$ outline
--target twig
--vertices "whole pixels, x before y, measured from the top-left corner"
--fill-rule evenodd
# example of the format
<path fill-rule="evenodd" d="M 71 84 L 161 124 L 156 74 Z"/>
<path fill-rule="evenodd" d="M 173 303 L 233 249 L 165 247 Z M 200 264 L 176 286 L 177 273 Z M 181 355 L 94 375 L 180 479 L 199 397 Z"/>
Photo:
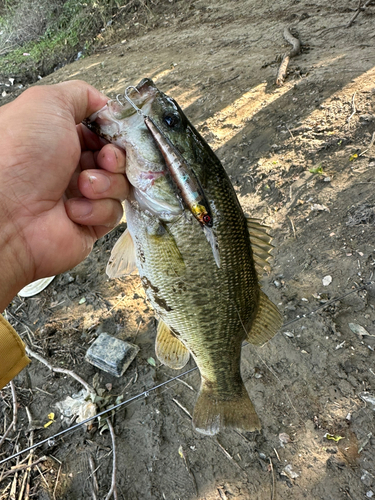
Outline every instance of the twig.
<path fill-rule="evenodd" d="M 241 470 L 241 472 L 245 474 L 247 477 L 246 470 L 245 472 L 242 468 L 234 459 L 229 453 L 218 440 L 217 437 L 212 440 L 218 445 L 218 446 L 223 453 L 237 468 Z"/>
<path fill-rule="evenodd" d="M 8 483 L 8 484 L 4 490 L 2 492 L 2 496 L 1 494 L 0 500 L 4 500 L 8 497 L 7 492 L 9 488 L 10 490 L 11 483 Z"/>
<path fill-rule="evenodd" d="M 350 129 L 350 121 L 353 116 L 356 112 L 355 99 L 356 92 L 354 92 L 352 99 L 352 110 L 353 108 L 352 114 L 349 116 L 348 121 L 348 125 Z"/>
<path fill-rule="evenodd" d="M 13 429 L 15 430 L 17 422 L 17 397 L 14 382 L 10 380 L 9 384 L 11 389 L 13 406 L 13 418 L 11 423 L 4 433 L 4 434 L 0 440 L 0 448 L 10 431 Z"/>
<path fill-rule="evenodd" d="M 195 493 L 198 498 L 198 488 L 196 480 L 194 475 L 190 467 L 190 465 L 188 459 L 185 454 L 183 449 L 182 446 L 180 446 L 178 452 L 179 450 L 179 454 L 183 459 L 185 467 L 191 478 L 195 489 Z"/>
<path fill-rule="evenodd" d="M 116 456 L 116 452 L 115 435 L 113 427 L 111 422 L 109 418 L 107 418 L 106 421 L 107 424 L 109 429 L 112 441 L 112 452 L 113 464 L 112 477 L 111 486 L 110 490 L 105 498 L 105 500 L 109 500 L 110 499 L 112 495 L 115 500 L 117 500 L 116 475 L 116 466 L 117 468 L 116 461 L 117 463 Z"/>
<path fill-rule="evenodd" d="M 298 38 L 294 37 L 291 33 L 289 28 L 285 28 L 283 34 L 286 41 L 292 45 L 292 49 L 288 53 L 284 54 L 283 58 L 278 71 L 276 80 L 276 84 L 280 86 L 283 85 L 284 81 L 286 77 L 287 68 L 289 63 L 289 59 L 299 54 L 301 48 L 301 44 Z"/>
<path fill-rule="evenodd" d="M 36 467 L 39 473 L 46 485 L 48 491 L 49 488 L 49 485 L 43 474 L 38 465 L 36 465 Z"/>
<path fill-rule="evenodd" d="M 270 465 L 269 463 L 270 470 L 272 473 L 272 489 L 271 500 L 275 500 L 276 492 L 276 483 L 274 470 L 273 465 L 270 457 L 269 459 Z"/>
<path fill-rule="evenodd" d="M 30 464 L 32 463 L 33 457 L 33 450 L 31 450 L 29 456 L 28 461 L 29 467 L 26 471 L 26 489 L 25 500 L 29 500 L 30 484 L 30 475 L 31 469 Z M 30 433 L 29 442 L 29 446 L 33 446 L 34 442 L 34 436 L 33 421 L 32 416 L 28 407 L 26 406 L 25 408 L 29 422 Z M 21 500 L 21 496 L 20 499 L 18 500 Z"/>
<path fill-rule="evenodd" d="M 181 379 L 177 379 L 177 381 L 181 383 L 190 389 L 191 391 L 196 392 L 194 388 L 186 382 L 185 381 Z"/>
<path fill-rule="evenodd" d="M 178 407 L 182 410 L 188 415 L 191 420 L 192 420 L 192 416 L 188 410 L 177 400 L 177 399 L 173 398 L 172 399 Z"/>
<path fill-rule="evenodd" d="M 359 4 L 357 9 L 355 13 L 349 22 L 346 26 L 346 28 L 352 27 L 351 26 L 352 24 L 359 14 L 359 13 L 367 8 L 367 6 L 371 4 L 372 0 L 368 0 L 364 5 L 363 7 L 360 6 L 361 2 L 361 0 L 359 0 Z"/>
<path fill-rule="evenodd" d="M 78 375 L 74 372 L 70 370 L 62 368 L 52 366 L 47 360 L 40 355 L 34 352 L 27 347 L 26 348 L 26 353 L 31 357 L 33 357 L 39 361 L 44 364 L 52 371 L 56 373 L 62 373 L 66 374 L 70 376 L 76 380 L 84 386 L 88 393 L 96 393 L 93 387 L 92 387 Z"/>
<path fill-rule="evenodd" d="M 18 477 L 18 472 L 16 472 L 12 482 L 11 490 L 9 495 L 9 499 L 12 500 L 16 500 L 17 483 Z"/>
<path fill-rule="evenodd" d="M 41 462 L 42 462 L 48 459 L 45 455 L 39 459 L 35 461 L 30 464 L 25 464 L 13 466 L 10 470 L 6 471 L 1 479 L 2 482 L 6 477 L 7 477 L 13 474 L 26 469 L 30 467 L 30 468 L 35 466 Z"/>
<path fill-rule="evenodd" d="M 295 240 L 297 237 L 297 236 L 294 224 L 290 216 L 288 216 L 288 218 L 291 224 Z"/>
<path fill-rule="evenodd" d="M 288 126 L 288 125 L 285 124 L 285 126 L 287 129 L 290 135 L 294 142 L 295 138 L 293 134 Z"/>
<path fill-rule="evenodd" d="M 62 465 L 60 464 L 57 476 L 56 481 L 53 492 L 53 496 L 54 500 L 56 500 L 56 491 L 58 483 L 61 470 Z"/>
<path fill-rule="evenodd" d="M 90 454 L 88 458 L 91 471 L 92 483 L 93 481 L 92 490 L 92 494 L 93 500 L 97 500 L 96 492 L 97 494 L 99 489 L 96 475 L 96 470 L 93 458 L 91 454 Z"/>

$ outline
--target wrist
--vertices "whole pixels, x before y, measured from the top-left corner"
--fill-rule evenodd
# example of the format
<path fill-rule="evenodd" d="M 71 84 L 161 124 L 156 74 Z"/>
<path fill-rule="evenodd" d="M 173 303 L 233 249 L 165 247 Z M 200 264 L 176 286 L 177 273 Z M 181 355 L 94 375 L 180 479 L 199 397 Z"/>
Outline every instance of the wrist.
<path fill-rule="evenodd" d="M 27 245 L 22 242 L 21 232 L 11 223 L 3 218 L 3 223 L 0 224 L 0 274 L 1 278 L 0 295 L 0 312 L 6 308 L 17 293 L 26 285 L 33 280 L 32 272 L 26 272 L 33 266 L 30 266 L 30 259 L 27 252 Z"/>

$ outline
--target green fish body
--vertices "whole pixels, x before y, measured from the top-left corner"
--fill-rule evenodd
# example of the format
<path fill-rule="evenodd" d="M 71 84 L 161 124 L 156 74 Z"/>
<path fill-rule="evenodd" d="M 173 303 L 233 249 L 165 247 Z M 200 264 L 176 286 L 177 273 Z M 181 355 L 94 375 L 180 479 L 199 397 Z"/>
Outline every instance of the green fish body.
<path fill-rule="evenodd" d="M 217 157 L 184 115 L 177 103 L 159 91 L 150 79 L 141 81 L 134 96 L 134 101 L 144 114 L 151 117 L 161 131 L 181 154 L 197 178 L 210 206 L 213 222 L 210 236 L 181 200 L 161 154 L 146 127 L 142 116 L 128 106 L 112 101 L 92 117 L 90 128 L 127 151 L 127 175 L 133 187 L 132 194 L 126 202 L 126 213 L 128 228 L 114 247 L 107 271 L 112 278 L 131 272 L 137 266 L 146 293 L 159 320 L 156 342 L 156 353 L 159 361 L 178 370 L 184 366 L 192 355 L 201 373 L 201 385 L 193 416 L 193 426 L 201 433 L 212 435 L 227 427 L 248 431 L 260 430 L 260 422 L 242 380 L 240 370 L 241 347 L 244 340 L 260 345 L 272 337 L 281 325 L 281 317 L 276 307 L 260 289 L 256 267 L 264 267 L 269 256 L 270 238 L 264 228 L 252 219 L 245 217 L 229 178 Z M 215 238 L 220 263 L 218 267 L 212 248 L 211 236 Z"/>

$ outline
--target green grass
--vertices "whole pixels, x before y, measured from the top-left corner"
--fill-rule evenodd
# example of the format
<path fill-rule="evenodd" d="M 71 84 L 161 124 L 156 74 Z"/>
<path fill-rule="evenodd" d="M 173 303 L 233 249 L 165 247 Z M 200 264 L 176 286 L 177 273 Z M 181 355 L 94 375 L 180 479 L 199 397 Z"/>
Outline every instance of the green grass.
<path fill-rule="evenodd" d="M 4 78 L 21 74 L 31 81 L 35 81 L 38 75 L 44 76 L 52 71 L 57 66 L 74 60 L 80 50 L 87 54 L 95 43 L 96 37 L 111 18 L 113 14 L 120 5 L 114 0 L 56 0 L 52 1 L 44 0 L 6 0 L 0 12 L 0 31 L 4 31 L 0 38 L 0 75 Z"/>

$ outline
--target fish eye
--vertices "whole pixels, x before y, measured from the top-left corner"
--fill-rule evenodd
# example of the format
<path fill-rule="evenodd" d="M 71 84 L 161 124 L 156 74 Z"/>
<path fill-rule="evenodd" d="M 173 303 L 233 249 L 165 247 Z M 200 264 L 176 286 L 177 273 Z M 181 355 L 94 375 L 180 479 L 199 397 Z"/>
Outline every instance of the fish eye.
<path fill-rule="evenodd" d="M 163 117 L 163 121 L 168 127 L 172 128 L 179 124 L 179 119 L 180 118 L 173 114 L 167 114 Z"/>
<path fill-rule="evenodd" d="M 211 216 L 207 214 L 206 213 L 203 217 L 203 222 L 206 226 L 211 227 L 212 227 L 213 224 Z"/>

